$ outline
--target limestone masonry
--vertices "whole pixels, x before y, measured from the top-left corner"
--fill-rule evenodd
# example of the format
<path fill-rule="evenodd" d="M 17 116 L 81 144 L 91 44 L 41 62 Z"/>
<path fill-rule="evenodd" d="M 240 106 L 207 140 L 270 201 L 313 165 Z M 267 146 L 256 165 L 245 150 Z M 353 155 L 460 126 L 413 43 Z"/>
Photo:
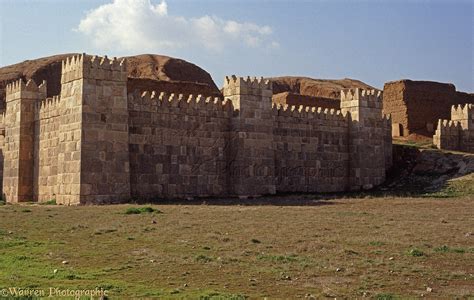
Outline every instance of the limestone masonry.
<path fill-rule="evenodd" d="M 333 192 L 368 188 L 382 183 L 392 160 L 391 119 L 382 115 L 382 93 L 358 89 L 341 91 L 341 110 L 272 104 L 272 82 L 261 79 L 226 77 L 223 90 L 224 99 L 150 92 L 127 94 L 127 73 L 125 61 L 81 55 L 63 60 L 60 95 L 47 98 L 47 83 L 24 82 L 20 80 L 9 84 L 6 89 L 6 109 L 0 117 L 0 161 L 3 165 L 3 196 L 9 202 L 35 201 L 44 202 L 53 199 L 62 204 L 109 203 L 123 202 L 138 198 L 143 199 L 242 196 L 254 196 L 284 192 Z"/>
<path fill-rule="evenodd" d="M 455 150 L 474 153 L 474 104 L 467 104 L 463 106 L 462 105 L 452 106 L 451 111 L 451 120 L 445 120 L 439 119 L 437 128 L 434 136 L 433 137 L 433 143 L 440 149 Z"/>

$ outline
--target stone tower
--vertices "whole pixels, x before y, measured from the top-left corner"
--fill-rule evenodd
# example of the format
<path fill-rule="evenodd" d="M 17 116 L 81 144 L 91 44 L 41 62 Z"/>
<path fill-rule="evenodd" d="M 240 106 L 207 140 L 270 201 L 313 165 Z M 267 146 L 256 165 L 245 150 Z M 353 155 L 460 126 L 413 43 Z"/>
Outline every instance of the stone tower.
<path fill-rule="evenodd" d="M 61 83 L 61 99 L 65 108 L 60 130 L 62 145 L 59 156 L 60 176 L 59 180 L 64 186 L 58 197 L 60 202 L 67 204 L 80 203 L 107 203 L 123 201 L 130 198 L 130 185 L 128 139 L 128 122 L 127 91 L 126 87 L 127 77 L 126 65 L 124 61 L 110 60 L 106 57 L 101 58 L 96 56 L 91 58 L 83 54 L 66 61 L 63 64 Z"/>
<path fill-rule="evenodd" d="M 231 76 L 224 79 L 224 98 L 232 101 L 235 110 L 233 118 L 231 118 L 229 166 L 229 193 L 232 195 L 247 196 L 271 194 L 276 193 L 275 178 L 275 171 L 273 141 L 272 96 L 272 86 L 270 81 L 248 77 L 245 79 L 241 77 Z"/>
<path fill-rule="evenodd" d="M 341 91 L 341 112 L 350 114 L 351 119 L 349 131 L 349 189 L 353 190 L 357 190 L 361 188 L 370 188 L 381 183 L 385 180 L 386 158 L 390 154 L 385 152 L 392 149 L 386 149 L 386 143 L 385 138 L 388 134 L 388 121 L 383 117 L 382 110 L 382 92 L 373 90 L 362 90 L 357 88 L 351 90 Z"/>
<path fill-rule="evenodd" d="M 43 99 L 46 95 L 46 86 L 44 82 L 39 87 L 31 80 L 25 84 L 21 79 L 6 86 L 6 93 L 5 132 L 6 137 L 3 152 L 4 158 L 3 191 L 6 201 L 14 203 L 33 200 L 33 164 L 35 104 L 39 99 Z"/>

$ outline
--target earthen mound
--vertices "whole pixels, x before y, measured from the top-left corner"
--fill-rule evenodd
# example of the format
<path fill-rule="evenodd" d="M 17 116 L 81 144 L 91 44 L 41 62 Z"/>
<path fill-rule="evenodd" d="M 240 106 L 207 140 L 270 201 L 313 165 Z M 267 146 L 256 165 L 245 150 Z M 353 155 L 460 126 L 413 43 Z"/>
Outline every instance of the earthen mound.
<path fill-rule="evenodd" d="M 128 84 L 128 91 L 132 92 L 135 90 L 143 91 L 150 90 L 188 94 L 202 94 L 206 96 L 221 96 L 220 92 L 208 72 L 197 66 L 184 60 L 174 58 L 166 56 L 147 54 L 126 57 L 129 75 Z M 27 80 L 32 79 L 39 84 L 45 79 L 48 83 L 48 96 L 58 95 L 60 91 L 61 61 L 76 54 L 74 53 L 69 53 L 25 61 L 20 63 L 0 68 L 0 98 L 4 98 L 4 90 L 7 83 L 20 79 Z"/>
<path fill-rule="evenodd" d="M 340 93 L 341 89 L 354 88 L 371 89 L 375 89 L 375 88 L 361 81 L 347 78 L 338 80 L 322 79 L 316 79 L 304 77 L 283 76 L 285 77 L 279 77 L 267 78 L 272 80 L 273 84 L 273 101 L 277 103 L 292 105 L 297 105 L 314 106 L 326 108 L 340 108 Z"/>

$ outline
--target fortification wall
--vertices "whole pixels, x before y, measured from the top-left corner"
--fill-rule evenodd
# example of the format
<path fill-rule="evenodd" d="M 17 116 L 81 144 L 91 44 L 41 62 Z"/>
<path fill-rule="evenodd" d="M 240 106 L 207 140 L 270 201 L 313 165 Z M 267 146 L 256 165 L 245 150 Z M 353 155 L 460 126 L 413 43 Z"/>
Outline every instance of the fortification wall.
<path fill-rule="evenodd" d="M 41 202 L 52 200 L 56 200 L 56 196 L 59 192 L 58 175 L 58 166 L 59 142 L 61 118 L 64 108 L 59 96 L 55 96 L 39 101 L 36 105 L 35 109 L 34 158 L 34 177 L 33 200 Z"/>
<path fill-rule="evenodd" d="M 474 104 L 467 104 L 465 105 L 454 105 L 451 109 L 451 120 L 438 120 L 438 125 L 434 136 L 433 137 L 433 144 L 437 146 L 439 149 L 454 150 L 474 153 Z"/>
<path fill-rule="evenodd" d="M 225 102 L 217 98 L 205 98 L 199 95 L 186 97 L 182 95 L 170 95 L 145 92 L 141 95 L 131 94 L 128 99 L 129 111 L 130 142 L 129 146 L 130 158 L 131 193 L 132 197 L 145 198 L 161 197 L 165 198 L 218 196 L 227 194 L 228 176 L 227 153 L 229 145 L 229 122 L 233 112 L 232 105 L 229 101 Z"/>
<path fill-rule="evenodd" d="M 226 77 L 223 92 L 225 99 L 157 93 L 127 94 L 127 74 L 124 62 L 102 58 L 79 55 L 62 62 L 61 94 L 48 99 L 45 82 L 39 86 L 32 82 L 19 81 L 8 86 L 6 94 L 7 109 L 4 117 L 0 113 L 0 127 L 5 122 L 4 139 L 0 139 L 0 148 L 4 157 L 3 191 L 8 202 L 54 200 L 62 204 L 107 203 L 125 201 L 135 198 L 183 198 L 217 196 L 254 196 L 284 192 L 331 192 L 372 187 L 383 182 L 386 170 L 391 162 L 390 119 L 384 118 L 381 111 L 381 94 L 359 90 L 341 92 L 341 111 L 283 105 L 272 105 L 272 85 L 270 81 L 256 78 Z M 460 125 L 470 127 L 473 120 L 465 120 L 463 111 L 454 110 L 453 117 Z"/>
<path fill-rule="evenodd" d="M 276 183 L 276 192 L 331 192 L 345 190 L 348 186 L 349 164 L 348 140 L 349 120 L 348 115 L 342 115 L 340 111 L 317 108 L 274 105 L 273 109 L 274 123 L 274 128 L 273 132 L 274 140 Z"/>

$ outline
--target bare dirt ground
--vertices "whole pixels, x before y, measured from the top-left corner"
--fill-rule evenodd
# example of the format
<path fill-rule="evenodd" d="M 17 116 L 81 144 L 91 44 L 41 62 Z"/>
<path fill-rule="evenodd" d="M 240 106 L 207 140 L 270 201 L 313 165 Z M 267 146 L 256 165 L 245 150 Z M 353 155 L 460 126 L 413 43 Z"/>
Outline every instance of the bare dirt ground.
<path fill-rule="evenodd" d="M 64 207 L 55 205 L 0 205 L 0 289 L 12 287 L 46 289 L 53 287 L 76 289 L 92 289 L 98 287 L 109 290 L 110 297 L 158 297 L 215 299 L 270 298 L 357 298 L 392 299 L 423 296 L 437 299 L 474 297 L 474 194 L 467 193 L 461 196 L 442 198 L 427 197 L 409 198 L 390 197 L 338 198 L 319 200 L 309 195 L 273 198 L 269 201 L 243 202 L 241 206 L 229 201 L 226 205 L 198 203 Z M 474 179 L 472 175 L 460 180 L 470 185 Z M 136 214 L 126 214 L 132 208 L 142 208 Z M 155 212 L 145 212 L 145 207 L 152 207 Z"/>

